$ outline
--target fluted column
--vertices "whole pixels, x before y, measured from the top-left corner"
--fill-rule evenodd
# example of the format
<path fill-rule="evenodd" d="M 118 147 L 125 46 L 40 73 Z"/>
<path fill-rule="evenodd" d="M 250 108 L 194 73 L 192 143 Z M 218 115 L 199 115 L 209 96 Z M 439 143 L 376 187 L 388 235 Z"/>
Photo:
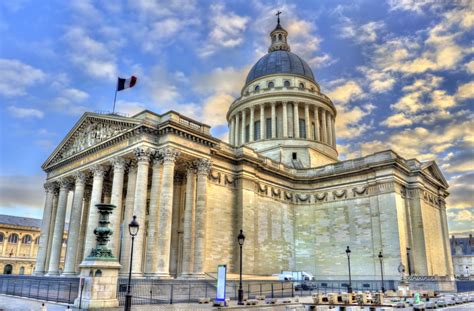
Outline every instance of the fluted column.
<path fill-rule="evenodd" d="M 178 272 L 178 249 L 180 228 L 180 220 L 182 216 L 180 212 L 181 208 L 181 202 L 182 182 L 184 178 L 183 174 L 175 172 L 174 177 L 173 196 L 172 229 L 171 239 L 170 260 L 170 274 L 175 277 L 177 276 Z"/>
<path fill-rule="evenodd" d="M 254 115 L 255 111 L 254 110 L 254 106 L 251 106 L 250 109 L 250 115 L 249 132 L 249 142 L 253 142 L 254 140 Z"/>
<path fill-rule="evenodd" d="M 296 102 L 293 103 L 294 109 L 294 136 L 295 138 L 299 138 L 300 137 L 299 122 L 299 118 L 298 103 Z"/>
<path fill-rule="evenodd" d="M 271 128 L 272 126 L 271 133 L 271 138 L 275 138 L 277 137 L 276 128 L 276 104 L 277 103 L 273 102 L 271 104 Z"/>
<path fill-rule="evenodd" d="M 235 119 L 233 118 L 232 117 L 230 121 L 229 136 L 229 144 L 233 145 L 234 143 L 234 135 Z"/>
<path fill-rule="evenodd" d="M 211 162 L 206 159 L 202 159 L 196 162 L 197 170 L 197 180 L 196 199 L 195 238 L 194 243 L 195 247 L 194 252 L 193 275 L 196 277 L 204 277 L 204 268 L 205 250 L 207 214 L 207 182 L 209 171 L 211 167 Z"/>
<path fill-rule="evenodd" d="M 193 221 L 194 219 L 195 190 L 196 176 L 195 171 L 196 171 L 195 167 L 193 163 L 189 163 L 187 168 L 186 183 L 185 205 L 184 216 L 183 242 L 182 277 L 189 276 L 193 271 L 193 251 L 194 247 L 193 243 L 194 225 Z"/>
<path fill-rule="evenodd" d="M 320 134 L 319 121 L 319 109 L 316 105 L 316 107 L 314 107 L 314 114 L 315 132 L 315 136 L 314 140 L 319 141 L 321 140 Z"/>
<path fill-rule="evenodd" d="M 304 110 L 305 116 L 305 123 L 306 139 L 311 139 L 312 136 L 311 131 L 311 124 L 309 114 L 309 104 L 306 103 L 305 106 Z"/>
<path fill-rule="evenodd" d="M 266 131 L 265 108 L 265 104 L 261 104 L 260 107 L 260 139 L 266 139 Z"/>
<path fill-rule="evenodd" d="M 93 174 L 93 181 L 91 197 L 89 209 L 89 216 L 87 222 L 87 227 L 85 239 L 83 259 L 89 256 L 92 250 L 92 249 L 96 247 L 96 237 L 94 233 L 95 229 L 98 225 L 99 216 L 98 211 L 95 205 L 101 202 L 103 187 L 104 177 L 106 169 L 105 166 L 97 165 L 92 168 Z"/>
<path fill-rule="evenodd" d="M 240 123 L 239 115 L 238 111 L 235 115 L 235 140 L 234 144 L 235 146 L 239 146 L 240 145 L 239 136 L 240 132 L 239 129 Z"/>
<path fill-rule="evenodd" d="M 120 262 L 121 266 L 120 275 L 128 275 L 129 271 L 130 255 L 131 247 L 131 239 L 128 230 L 128 225 L 132 220 L 134 212 L 134 206 L 136 185 L 137 173 L 137 167 L 136 162 L 133 162 L 128 165 L 127 170 L 127 186 L 125 202 L 125 207 L 123 221 L 122 225 L 123 229 L 123 236 L 121 249 Z"/>
<path fill-rule="evenodd" d="M 47 248 L 45 265 L 46 273 L 49 266 L 51 252 L 54 229 L 54 226 L 57 212 L 59 193 L 59 185 L 55 182 L 55 187 L 53 191 L 53 203 L 51 217 L 50 225 L 49 229 L 47 247 Z"/>
<path fill-rule="evenodd" d="M 157 273 L 158 262 L 157 243 L 157 236 L 159 216 L 159 204 L 162 178 L 163 166 L 161 157 L 155 156 L 153 159 L 150 198 L 148 222 L 147 242 L 146 263 L 146 267 L 145 271 L 146 275 L 153 275 Z"/>
<path fill-rule="evenodd" d="M 115 257 L 119 258 L 120 252 L 120 230 L 122 215 L 123 187 L 124 183 L 125 167 L 125 161 L 122 157 L 117 157 L 112 160 L 113 172 L 113 177 L 111 193 L 111 199 L 110 203 L 116 207 L 110 216 L 109 215 L 110 226 L 113 230 L 113 234 L 110 241 L 108 245 L 112 252 Z"/>
<path fill-rule="evenodd" d="M 60 189 L 58 201 L 58 205 L 54 228 L 51 251 L 48 273 L 49 276 L 59 275 L 59 265 L 62 247 L 64 231 L 65 219 L 67 205 L 67 201 L 68 193 L 70 190 L 71 185 L 68 179 L 62 179 L 60 182 Z"/>
<path fill-rule="evenodd" d="M 45 195 L 45 201 L 43 213 L 42 223 L 40 235 L 39 246 L 37 255 L 36 264 L 34 275 L 42 275 L 45 273 L 46 263 L 46 255 L 47 255 L 49 228 L 54 224 L 51 224 L 51 219 L 53 206 L 54 184 L 50 183 L 44 183 Z M 3 238 L 6 240 L 6 237 Z"/>
<path fill-rule="evenodd" d="M 332 117 L 331 120 L 332 121 L 331 124 L 332 135 L 333 141 L 333 146 L 336 147 L 336 142 L 335 125 L 335 117 Z"/>
<path fill-rule="evenodd" d="M 327 112 L 326 113 L 326 122 L 327 130 L 326 128 L 327 136 L 327 143 L 332 146 L 333 144 L 332 136 L 331 121 L 331 114 Z"/>
<path fill-rule="evenodd" d="M 84 245 L 88 222 L 89 212 L 91 196 L 91 192 L 92 192 L 90 187 L 86 187 L 84 191 L 83 208 L 81 219 L 81 226 L 79 236 L 78 245 L 77 243 L 78 249 L 78 253 L 76 257 L 76 273 L 78 273 L 80 269 L 79 270 L 79 265 L 82 261 L 84 257 Z"/>
<path fill-rule="evenodd" d="M 134 214 L 138 223 L 145 229 L 147 196 L 148 192 L 148 180 L 150 160 L 150 150 L 143 148 L 137 148 L 135 152 L 137 163 L 137 172 L 134 205 Z M 139 276 L 143 274 L 143 263 L 145 236 L 146 230 L 139 230 L 135 238 L 134 251 L 134 257 L 132 269 L 132 274 Z"/>
<path fill-rule="evenodd" d="M 75 180 L 75 184 L 73 201 L 70 216 L 68 236 L 66 250 L 66 255 L 64 268 L 63 275 L 72 275 L 76 274 L 76 259 L 78 247 L 78 242 L 80 234 L 80 230 L 82 209 L 85 186 L 86 175 L 82 172 L 79 172 L 74 175 Z"/>
<path fill-rule="evenodd" d="M 246 112 L 244 108 L 241 113 L 242 113 L 242 117 L 241 134 L 241 143 L 242 145 L 245 144 L 246 132 Z"/>
<path fill-rule="evenodd" d="M 165 148 L 162 153 L 163 161 L 163 172 L 161 192 L 159 215 L 158 238 L 157 236 L 158 246 L 157 244 L 158 252 L 158 261 L 157 276 L 164 278 L 170 278 L 170 253 L 172 229 L 173 194 L 175 161 L 179 155 L 178 151 L 172 148 Z"/>
<path fill-rule="evenodd" d="M 282 107 L 282 115 L 283 133 L 283 137 L 286 138 L 288 137 L 288 110 L 287 112 L 288 107 L 287 106 L 287 102 L 283 102 Z"/>
<path fill-rule="evenodd" d="M 321 119 L 322 123 L 321 128 L 321 141 L 325 143 L 328 143 L 327 136 L 328 138 L 327 133 L 326 116 L 326 111 L 323 109 L 322 108 L 321 115 Z"/>

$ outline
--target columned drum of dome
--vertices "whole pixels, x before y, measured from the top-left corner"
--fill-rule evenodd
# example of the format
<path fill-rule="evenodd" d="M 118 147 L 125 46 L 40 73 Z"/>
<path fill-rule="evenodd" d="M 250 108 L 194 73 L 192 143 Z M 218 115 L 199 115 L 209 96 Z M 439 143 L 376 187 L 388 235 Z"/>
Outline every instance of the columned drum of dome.
<path fill-rule="evenodd" d="M 233 102 L 227 114 L 231 139 L 230 143 L 235 146 L 245 145 L 274 160 L 296 168 L 313 167 L 336 162 L 338 154 L 336 148 L 335 126 L 336 110 L 330 99 L 322 93 L 310 67 L 302 58 L 291 52 L 287 40 L 288 32 L 278 23 L 275 29 L 270 33 L 271 43 L 267 54 L 257 61 L 249 72 L 240 97 Z M 252 118 L 249 111 L 253 111 Z"/>

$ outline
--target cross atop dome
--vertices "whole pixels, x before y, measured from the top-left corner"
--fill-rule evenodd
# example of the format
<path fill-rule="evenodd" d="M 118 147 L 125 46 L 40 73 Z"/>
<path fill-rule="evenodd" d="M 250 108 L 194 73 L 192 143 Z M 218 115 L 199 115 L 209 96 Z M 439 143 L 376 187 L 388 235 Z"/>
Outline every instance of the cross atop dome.
<path fill-rule="evenodd" d="M 270 33 L 271 41 L 272 42 L 270 47 L 269 48 L 268 52 L 278 51 L 279 50 L 290 51 L 290 47 L 287 42 L 287 39 L 288 33 L 280 24 L 280 17 L 281 11 L 277 11 L 276 15 L 277 17 L 277 25 L 274 30 Z"/>

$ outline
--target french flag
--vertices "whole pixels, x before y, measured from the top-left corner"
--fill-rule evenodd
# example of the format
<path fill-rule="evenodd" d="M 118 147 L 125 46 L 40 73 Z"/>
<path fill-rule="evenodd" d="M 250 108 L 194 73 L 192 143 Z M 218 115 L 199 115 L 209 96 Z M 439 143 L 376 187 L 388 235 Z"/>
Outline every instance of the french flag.
<path fill-rule="evenodd" d="M 119 91 L 123 90 L 127 88 L 131 88 L 131 87 L 135 86 L 135 85 L 137 81 L 137 77 L 133 76 L 132 76 L 128 79 L 120 78 L 120 77 L 118 78 L 117 91 Z"/>

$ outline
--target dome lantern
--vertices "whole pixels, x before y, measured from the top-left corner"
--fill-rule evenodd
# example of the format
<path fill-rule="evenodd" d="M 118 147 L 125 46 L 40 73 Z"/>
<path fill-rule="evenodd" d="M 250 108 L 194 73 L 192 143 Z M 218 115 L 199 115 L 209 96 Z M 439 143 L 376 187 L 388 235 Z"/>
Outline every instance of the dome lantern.
<path fill-rule="evenodd" d="M 276 15 L 277 15 L 278 19 L 277 20 L 277 25 L 274 30 L 270 33 L 271 41 L 271 46 L 270 46 L 268 51 L 269 53 L 275 51 L 279 50 L 290 51 L 290 47 L 287 42 L 287 39 L 288 33 L 280 24 L 280 19 L 279 15 L 282 13 L 279 10 Z"/>

